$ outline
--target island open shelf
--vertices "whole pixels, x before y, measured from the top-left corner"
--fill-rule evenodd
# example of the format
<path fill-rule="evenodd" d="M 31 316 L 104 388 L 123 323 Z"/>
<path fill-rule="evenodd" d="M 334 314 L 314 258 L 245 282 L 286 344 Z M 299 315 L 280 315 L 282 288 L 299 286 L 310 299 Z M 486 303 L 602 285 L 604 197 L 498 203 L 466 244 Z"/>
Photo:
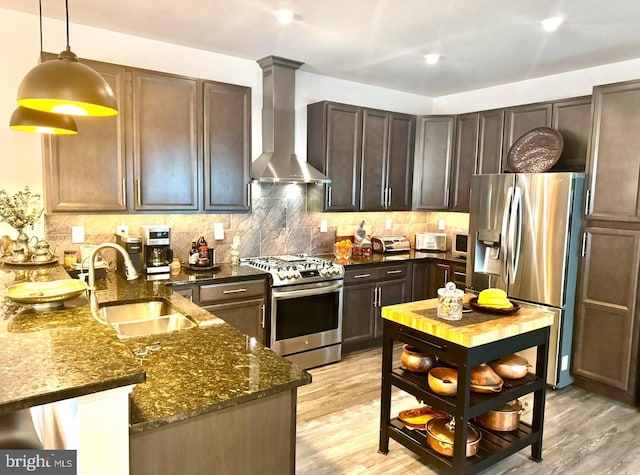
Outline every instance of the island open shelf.
<path fill-rule="evenodd" d="M 542 438 L 543 430 L 549 331 L 553 317 L 550 313 L 522 308 L 519 316 L 477 315 L 466 324 L 460 322 L 452 323 L 432 317 L 437 301 L 433 300 L 384 307 L 381 407 L 379 451 L 386 454 L 389 450 L 389 439 L 393 439 L 446 472 L 458 474 L 477 473 L 525 447 L 531 446 L 531 458 L 536 461 L 542 460 Z M 408 428 L 396 417 L 391 414 L 391 387 L 396 387 L 412 395 L 430 406 L 448 413 L 455 419 L 454 449 L 452 458 L 444 456 L 429 448 L 426 433 Z M 470 391 L 471 369 L 476 366 L 531 347 L 537 347 L 536 369 L 524 379 L 524 383 L 510 385 L 496 394 L 481 394 Z M 393 356 L 394 344 L 400 342 L 408 344 L 421 351 L 436 355 L 439 360 L 458 367 L 458 389 L 456 395 L 449 397 L 436 394 L 429 388 L 426 375 L 408 371 L 394 365 Z M 469 423 L 475 416 L 503 406 L 508 402 L 527 394 L 533 394 L 532 420 L 530 425 L 521 421 L 517 430 L 506 432 L 494 431 L 475 425 L 482 435 L 478 450 L 474 456 L 466 457 L 465 450 Z"/>

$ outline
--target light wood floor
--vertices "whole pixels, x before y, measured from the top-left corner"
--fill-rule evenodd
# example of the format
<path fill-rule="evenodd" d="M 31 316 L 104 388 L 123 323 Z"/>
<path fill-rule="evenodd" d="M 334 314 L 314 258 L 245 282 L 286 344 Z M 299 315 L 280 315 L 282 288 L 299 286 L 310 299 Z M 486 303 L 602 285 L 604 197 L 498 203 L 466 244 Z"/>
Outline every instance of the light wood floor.
<path fill-rule="evenodd" d="M 348 355 L 339 363 L 311 370 L 313 383 L 298 389 L 296 473 L 300 475 L 339 474 L 403 474 L 441 474 L 404 447 L 391 439 L 389 454 L 378 454 L 381 349 L 370 349 Z M 635 409 L 572 387 L 547 393 L 542 463 L 529 460 L 530 448 L 524 449 L 482 473 L 491 474 L 536 475 L 540 474 L 593 475 L 597 474 L 636 475 L 640 473 L 640 413 Z M 392 414 L 404 409 L 421 406 L 414 397 L 395 389 L 392 401 Z M 523 420 L 531 415 L 524 413 Z"/>

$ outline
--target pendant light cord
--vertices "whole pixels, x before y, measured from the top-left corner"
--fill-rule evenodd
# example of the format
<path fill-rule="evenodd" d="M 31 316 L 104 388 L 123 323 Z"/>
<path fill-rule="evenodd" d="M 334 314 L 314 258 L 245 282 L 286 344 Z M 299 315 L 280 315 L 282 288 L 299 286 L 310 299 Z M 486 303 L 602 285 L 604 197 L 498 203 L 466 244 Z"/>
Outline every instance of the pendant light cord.
<path fill-rule="evenodd" d="M 65 0 L 66 18 L 66 47 L 67 51 L 70 51 L 69 38 L 69 15 L 68 0 Z"/>
<path fill-rule="evenodd" d="M 40 39 L 40 54 L 42 57 L 43 49 L 43 30 L 42 9 L 42 2 L 43 1 L 39 0 L 39 17 L 40 21 L 39 25 Z"/>

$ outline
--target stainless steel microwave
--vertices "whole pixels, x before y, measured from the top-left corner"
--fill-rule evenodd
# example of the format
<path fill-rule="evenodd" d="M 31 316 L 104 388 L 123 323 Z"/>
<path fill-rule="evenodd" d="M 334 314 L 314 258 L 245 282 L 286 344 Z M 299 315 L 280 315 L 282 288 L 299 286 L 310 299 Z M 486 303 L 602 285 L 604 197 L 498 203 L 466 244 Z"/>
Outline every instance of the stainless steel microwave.
<path fill-rule="evenodd" d="M 454 233 L 453 239 L 452 252 L 454 256 L 462 257 L 466 257 L 468 253 L 468 234 L 458 233 Z"/>

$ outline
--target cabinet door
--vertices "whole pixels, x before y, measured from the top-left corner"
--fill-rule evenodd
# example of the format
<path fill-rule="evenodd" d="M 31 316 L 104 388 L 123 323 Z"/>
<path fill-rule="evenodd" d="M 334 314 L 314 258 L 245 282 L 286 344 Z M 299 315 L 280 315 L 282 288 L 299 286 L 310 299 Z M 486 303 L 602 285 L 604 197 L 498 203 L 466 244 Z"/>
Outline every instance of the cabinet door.
<path fill-rule="evenodd" d="M 429 288 L 430 288 L 429 294 L 426 298 L 433 298 L 437 297 L 437 290 L 444 287 L 446 283 L 452 279 L 452 274 L 451 265 L 446 263 L 436 262 L 432 262 L 430 269 L 430 276 L 429 280 L 430 284 Z"/>
<path fill-rule="evenodd" d="M 200 207 L 198 201 L 199 191 L 198 174 L 200 142 L 200 130 L 198 118 L 200 114 L 198 87 L 198 82 L 194 79 L 184 78 L 171 75 L 144 71 L 133 71 L 133 158 L 135 178 L 135 198 L 134 209 L 139 210 L 196 210 Z"/>
<path fill-rule="evenodd" d="M 427 116 L 417 118 L 417 131 L 414 176 L 413 199 L 414 208 L 418 210 L 448 210 L 449 196 L 449 187 L 453 152 L 455 121 L 455 116 Z"/>
<path fill-rule="evenodd" d="M 391 113 L 390 118 L 389 148 L 387 166 L 387 209 L 397 211 L 410 210 L 412 194 L 415 122 L 415 116 Z"/>
<path fill-rule="evenodd" d="M 579 290 L 575 318 L 573 372 L 576 377 L 575 384 L 623 401 L 629 404 L 636 404 L 636 376 L 637 370 L 638 320 L 636 316 L 636 306 L 640 252 L 640 231 L 586 227 L 587 245 L 585 255 L 581 262 Z"/>
<path fill-rule="evenodd" d="M 249 187 L 250 183 L 251 147 L 251 88 L 207 81 L 203 85 L 203 90 L 204 178 L 204 210 L 246 211 L 250 209 Z"/>
<path fill-rule="evenodd" d="M 595 87 L 593 97 L 593 119 L 592 134 L 590 142 L 588 172 L 589 180 L 588 195 L 590 199 L 585 212 L 589 219 L 636 223 L 640 222 L 640 153 L 640 132 L 640 81 L 631 81 L 624 83 Z"/>
<path fill-rule="evenodd" d="M 343 324 L 342 332 L 343 348 L 345 351 L 350 349 L 367 343 L 373 340 L 375 331 L 374 327 L 375 309 L 373 305 L 376 288 L 375 283 L 364 283 L 360 284 L 346 285 L 343 291 Z"/>
<path fill-rule="evenodd" d="M 118 116 L 98 118 L 84 117 L 75 117 L 79 135 L 46 135 L 45 140 L 45 195 L 48 212 L 123 211 L 127 210 L 126 187 L 127 166 L 125 152 L 125 126 L 127 118 L 125 68 L 104 63 L 82 60 L 102 75 L 112 88 L 116 97 L 119 109 Z"/>
<path fill-rule="evenodd" d="M 363 113 L 361 177 L 361 195 L 360 206 L 362 210 L 373 211 L 385 210 L 386 200 L 386 180 L 390 116 L 389 112 L 365 109 Z"/>
<path fill-rule="evenodd" d="M 450 280 L 455 283 L 457 288 L 464 289 L 466 285 L 466 264 L 458 263 L 452 263 L 450 267 L 451 269 L 451 275 Z"/>
<path fill-rule="evenodd" d="M 474 113 L 457 116 L 456 124 L 456 138 L 451 185 L 450 210 L 460 212 L 469 212 L 470 179 L 473 174 L 478 150 L 479 118 L 479 113 Z"/>
<path fill-rule="evenodd" d="M 427 299 L 430 295 L 430 288 L 429 283 L 431 263 L 426 261 L 424 262 L 414 262 L 412 265 L 412 287 L 411 300 L 414 301 Z"/>
<path fill-rule="evenodd" d="M 356 106 L 325 102 L 310 104 L 307 108 L 307 159 L 310 164 L 320 170 L 332 180 L 330 185 L 308 185 L 308 198 L 310 209 L 330 211 L 355 211 L 359 210 L 362 124 L 362 109 Z"/>
<path fill-rule="evenodd" d="M 246 300 L 241 302 L 232 302 L 215 305 L 210 305 L 203 308 L 236 328 L 241 332 L 254 338 L 262 344 L 267 345 L 265 327 L 265 302 L 262 298 Z"/>
<path fill-rule="evenodd" d="M 535 128 L 545 126 L 550 128 L 552 121 L 552 103 L 541 103 L 539 104 L 532 104 L 521 106 L 506 108 L 504 141 L 503 152 L 503 159 L 502 170 L 507 172 L 508 168 L 506 161 L 509 150 L 512 144 L 525 133 Z"/>
<path fill-rule="evenodd" d="M 553 102 L 552 127 L 560 132 L 563 138 L 563 147 L 561 156 L 550 171 L 585 172 L 587 159 L 588 143 L 591 132 L 591 96 Z"/>
<path fill-rule="evenodd" d="M 496 109 L 498 110 L 483 111 L 479 113 L 479 136 L 477 162 L 475 168 L 475 173 L 480 174 L 496 174 L 502 172 L 502 160 L 504 121 L 505 113 L 504 109 Z"/>
<path fill-rule="evenodd" d="M 377 338 L 382 336 L 383 327 L 381 313 L 381 307 L 407 302 L 409 293 L 408 291 L 407 278 L 385 281 L 378 283 L 378 295 L 379 303 L 376 309 L 375 326 L 375 331 L 374 336 Z"/>

